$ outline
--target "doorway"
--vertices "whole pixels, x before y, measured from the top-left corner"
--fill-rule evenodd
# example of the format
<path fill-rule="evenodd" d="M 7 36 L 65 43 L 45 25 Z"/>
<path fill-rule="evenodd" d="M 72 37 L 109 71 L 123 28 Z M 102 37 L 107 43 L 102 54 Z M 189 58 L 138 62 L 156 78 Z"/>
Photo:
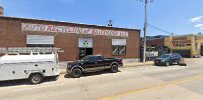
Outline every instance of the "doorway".
<path fill-rule="evenodd" d="M 93 48 L 79 48 L 79 59 L 81 59 L 86 56 L 88 55 L 92 55 L 93 53 Z"/>

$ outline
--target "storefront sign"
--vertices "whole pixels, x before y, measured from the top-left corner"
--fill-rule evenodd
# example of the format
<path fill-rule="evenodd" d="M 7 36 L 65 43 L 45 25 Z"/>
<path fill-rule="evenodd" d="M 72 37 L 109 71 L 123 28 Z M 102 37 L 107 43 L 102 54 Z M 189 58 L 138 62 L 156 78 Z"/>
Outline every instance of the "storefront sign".
<path fill-rule="evenodd" d="M 33 31 L 48 32 L 66 33 L 70 33 L 83 34 L 100 35 L 113 36 L 128 37 L 128 32 L 124 31 L 119 31 L 109 30 L 101 29 L 85 28 L 76 27 L 62 26 L 51 25 L 37 24 L 24 23 L 20 24 L 22 25 L 22 30 L 25 31 Z"/>
<path fill-rule="evenodd" d="M 183 37 L 177 37 L 173 38 L 172 44 L 174 44 L 172 45 L 176 47 L 183 46 L 191 46 L 191 40 L 190 40 L 185 36 Z"/>
<path fill-rule="evenodd" d="M 79 47 L 84 48 L 93 48 L 93 43 L 92 38 L 79 38 Z"/>
<path fill-rule="evenodd" d="M 112 39 L 112 45 L 126 45 L 126 39 Z"/>

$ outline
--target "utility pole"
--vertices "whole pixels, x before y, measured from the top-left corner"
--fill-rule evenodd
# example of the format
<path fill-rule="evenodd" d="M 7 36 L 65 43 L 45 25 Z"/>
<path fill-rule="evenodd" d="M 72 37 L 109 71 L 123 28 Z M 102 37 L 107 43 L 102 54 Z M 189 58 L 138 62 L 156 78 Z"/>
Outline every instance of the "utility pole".
<path fill-rule="evenodd" d="M 173 39 L 174 33 L 171 33 L 169 37 L 169 41 L 170 45 L 169 43 L 170 47 L 170 53 L 173 53 L 173 47 L 174 47 L 173 43 Z"/>
<path fill-rule="evenodd" d="M 148 20 L 147 21 L 148 17 L 148 3 L 152 3 L 154 1 L 152 0 L 140 0 L 140 1 L 145 3 L 145 14 L 144 27 L 144 44 L 143 57 L 143 63 L 147 62 L 146 61 L 146 50 L 147 46 L 146 41 L 146 36 L 147 32 Z"/>

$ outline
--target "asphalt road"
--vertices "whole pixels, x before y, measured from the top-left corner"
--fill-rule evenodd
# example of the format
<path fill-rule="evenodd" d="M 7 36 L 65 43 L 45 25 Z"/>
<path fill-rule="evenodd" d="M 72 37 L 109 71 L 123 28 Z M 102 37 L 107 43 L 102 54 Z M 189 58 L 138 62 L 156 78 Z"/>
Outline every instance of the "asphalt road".
<path fill-rule="evenodd" d="M 68 75 L 61 75 L 57 81 L 53 81 L 47 78 L 44 83 L 37 85 L 32 85 L 28 84 L 26 80 L 11 81 L 5 82 L 0 82 L 0 100 L 203 100 L 203 59 L 188 59 L 187 62 L 188 66 L 178 66 L 176 65 L 168 67 L 148 66 L 137 67 L 123 68 L 120 69 L 120 72 L 116 73 L 111 73 L 107 71 L 103 72 L 99 72 L 86 74 L 82 77 L 77 79 L 72 78 Z"/>

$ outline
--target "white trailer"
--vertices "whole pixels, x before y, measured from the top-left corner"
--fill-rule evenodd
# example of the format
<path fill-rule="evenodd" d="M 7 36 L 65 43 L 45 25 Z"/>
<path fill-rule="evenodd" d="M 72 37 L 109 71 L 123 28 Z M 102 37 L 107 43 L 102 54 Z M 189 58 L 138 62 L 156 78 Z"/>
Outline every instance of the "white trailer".
<path fill-rule="evenodd" d="M 7 51 L 6 52 L 8 53 L 1 57 L 0 58 L 0 81 L 12 80 L 23 79 L 29 79 L 32 84 L 37 84 L 42 82 L 44 77 L 50 77 L 48 76 L 56 77 L 60 75 L 59 64 L 58 54 L 55 52 L 50 52 L 50 48 L 44 49 L 43 50 L 38 48 L 29 48 L 29 51 L 28 48 L 14 49 L 10 48 L 10 49 L 11 50 L 7 49 L 4 51 L 1 47 L 1 53 Z M 35 51 L 35 53 L 31 52 L 34 51 Z M 44 51 L 45 49 L 46 51 L 46 52 Z M 42 50 L 43 52 L 43 53 L 41 52 Z M 49 52 L 49 54 L 47 54 L 48 52 Z"/>

